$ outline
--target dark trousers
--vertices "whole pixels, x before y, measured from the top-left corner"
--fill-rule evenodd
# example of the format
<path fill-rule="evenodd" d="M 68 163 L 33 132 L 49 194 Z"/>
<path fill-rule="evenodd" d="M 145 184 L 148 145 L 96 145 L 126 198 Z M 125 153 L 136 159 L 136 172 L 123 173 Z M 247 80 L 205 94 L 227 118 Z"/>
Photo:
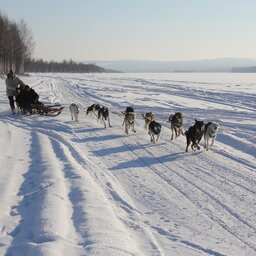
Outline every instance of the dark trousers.
<path fill-rule="evenodd" d="M 11 109 L 15 109 L 14 100 L 14 96 L 8 96 L 10 107 L 11 105 Z"/>

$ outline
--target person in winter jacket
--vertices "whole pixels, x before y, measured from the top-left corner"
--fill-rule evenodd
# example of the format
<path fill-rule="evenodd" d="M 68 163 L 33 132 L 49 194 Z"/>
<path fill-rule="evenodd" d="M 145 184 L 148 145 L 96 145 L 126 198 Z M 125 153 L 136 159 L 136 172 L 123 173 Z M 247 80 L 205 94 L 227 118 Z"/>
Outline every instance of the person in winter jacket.
<path fill-rule="evenodd" d="M 32 104 L 42 104 L 42 103 L 38 101 L 39 97 L 39 95 L 35 92 L 36 91 L 27 85 L 25 85 L 24 90 L 22 92 L 21 103 L 21 107 L 25 110 L 25 114 L 28 111 L 31 115 L 32 113 Z"/>
<path fill-rule="evenodd" d="M 17 77 L 15 75 L 13 71 L 11 70 L 10 70 L 5 81 L 6 83 L 6 93 L 9 100 L 10 108 L 11 106 L 12 113 L 15 113 L 14 97 L 17 95 L 17 89 L 19 85 L 25 85 L 24 82 Z"/>

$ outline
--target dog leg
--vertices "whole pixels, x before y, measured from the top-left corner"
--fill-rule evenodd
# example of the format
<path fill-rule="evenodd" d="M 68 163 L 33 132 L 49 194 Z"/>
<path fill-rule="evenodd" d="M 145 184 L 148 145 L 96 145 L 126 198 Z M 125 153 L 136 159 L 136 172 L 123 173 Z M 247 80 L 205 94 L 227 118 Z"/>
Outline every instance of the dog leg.
<path fill-rule="evenodd" d="M 104 118 L 102 117 L 101 116 L 98 120 L 102 121 L 100 122 L 103 123 L 105 129 L 106 127 L 106 123 Z"/>
<path fill-rule="evenodd" d="M 148 120 L 146 120 L 146 122 L 145 127 L 146 125 L 145 129 L 148 130 L 149 128 L 150 121 Z"/>
<path fill-rule="evenodd" d="M 135 134 L 136 132 L 136 131 L 134 127 L 134 125 L 133 123 L 132 130 Z"/>
<path fill-rule="evenodd" d="M 150 137 L 150 142 L 152 142 L 152 136 L 151 132 L 148 132 L 148 133 Z"/>
<path fill-rule="evenodd" d="M 153 143 L 155 143 L 154 136 L 154 135 L 151 131 L 150 134 L 150 139 L 152 140 L 149 140 Z"/>
<path fill-rule="evenodd" d="M 171 140 L 173 140 L 174 134 L 173 127 L 171 127 L 172 137 L 171 135 Z"/>
<path fill-rule="evenodd" d="M 187 136 L 187 144 L 185 152 L 188 152 L 188 148 L 191 142 L 191 141 Z"/>
<path fill-rule="evenodd" d="M 109 127 L 112 127 L 110 123 L 110 119 L 108 117 L 108 121 Z"/>
<path fill-rule="evenodd" d="M 204 147 L 207 151 L 207 141 L 205 133 L 204 136 Z"/>
<path fill-rule="evenodd" d="M 210 146 L 211 148 L 213 146 L 215 139 L 216 138 L 212 138 L 212 142 Z"/>
<path fill-rule="evenodd" d="M 198 143 L 196 142 L 192 144 L 194 149 L 195 146 L 197 148 L 195 149 L 193 150 L 196 151 L 196 149 L 199 150 L 200 150 L 200 146 L 198 145 L 199 141 Z"/>
<path fill-rule="evenodd" d="M 174 127 L 175 135 L 176 139 L 178 136 L 178 134 L 177 129 L 178 128 Z"/>
<path fill-rule="evenodd" d="M 125 132 L 128 136 L 128 125 L 126 120 L 124 124 L 125 126 Z"/>
<path fill-rule="evenodd" d="M 194 151 L 196 151 L 194 148 L 195 145 L 192 143 L 191 145 L 191 149 Z"/>
<path fill-rule="evenodd" d="M 205 148 L 207 152 L 209 148 L 209 140 L 207 139 L 205 139 Z"/>
<path fill-rule="evenodd" d="M 98 118 L 99 119 L 95 112 L 96 111 L 91 112 L 97 117 L 95 118 Z"/>
<path fill-rule="evenodd" d="M 177 137 L 179 137 L 181 133 L 181 129 L 180 128 L 176 129 L 178 130 L 177 133 L 178 134 Z"/>

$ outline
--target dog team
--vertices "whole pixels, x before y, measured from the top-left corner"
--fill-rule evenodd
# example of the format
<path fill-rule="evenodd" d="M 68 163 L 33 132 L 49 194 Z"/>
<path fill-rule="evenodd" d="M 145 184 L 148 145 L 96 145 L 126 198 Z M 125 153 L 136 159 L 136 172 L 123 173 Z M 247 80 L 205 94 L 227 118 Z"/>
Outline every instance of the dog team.
<path fill-rule="evenodd" d="M 213 145 L 217 135 L 218 123 L 214 122 L 209 122 L 206 124 L 202 121 L 195 120 L 194 126 L 190 126 L 184 133 L 183 120 L 183 115 L 181 112 L 177 112 L 170 116 L 167 122 L 171 124 L 171 140 L 173 140 L 175 134 L 175 139 L 182 134 L 186 136 L 187 143 L 185 152 L 187 152 L 190 145 L 193 151 L 200 150 L 199 144 L 203 136 L 204 138 L 204 148 L 208 151 Z M 159 139 L 161 131 L 161 124 L 156 121 L 156 116 L 151 112 L 142 115 L 143 120 L 144 118 L 145 123 L 144 127 L 148 132 L 151 142 L 156 143 Z M 109 127 L 111 127 L 109 115 L 109 110 L 107 107 L 101 106 L 98 104 L 93 104 L 86 109 L 86 115 L 95 115 L 97 119 L 103 123 L 105 128 L 107 127 L 106 122 L 107 120 Z M 121 112 L 124 116 L 123 124 L 124 128 L 126 134 L 129 134 L 129 130 L 136 133 L 135 126 L 135 110 L 131 107 L 127 107 L 125 111 Z M 71 119 L 78 122 L 79 108 L 78 104 L 72 103 L 69 108 L 70 109 Z"/>

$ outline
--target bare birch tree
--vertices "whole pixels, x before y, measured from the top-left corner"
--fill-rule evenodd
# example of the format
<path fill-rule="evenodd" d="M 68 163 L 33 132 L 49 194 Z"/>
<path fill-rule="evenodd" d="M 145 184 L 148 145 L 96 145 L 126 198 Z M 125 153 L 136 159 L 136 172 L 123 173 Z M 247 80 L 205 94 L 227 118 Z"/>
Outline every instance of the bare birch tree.
<path fill-rule="evenodd" d="M 0 73 L 6 73 L 9 69 L 13 69 L 16 73 L 24 72 L 24 64 L 25 60 L 30 58 L 32 54 L 34 46 L 33 36 L 30 30 L 23 19 L 19 24 L 12 22 L 4 15 L 0 11 Z"/>

